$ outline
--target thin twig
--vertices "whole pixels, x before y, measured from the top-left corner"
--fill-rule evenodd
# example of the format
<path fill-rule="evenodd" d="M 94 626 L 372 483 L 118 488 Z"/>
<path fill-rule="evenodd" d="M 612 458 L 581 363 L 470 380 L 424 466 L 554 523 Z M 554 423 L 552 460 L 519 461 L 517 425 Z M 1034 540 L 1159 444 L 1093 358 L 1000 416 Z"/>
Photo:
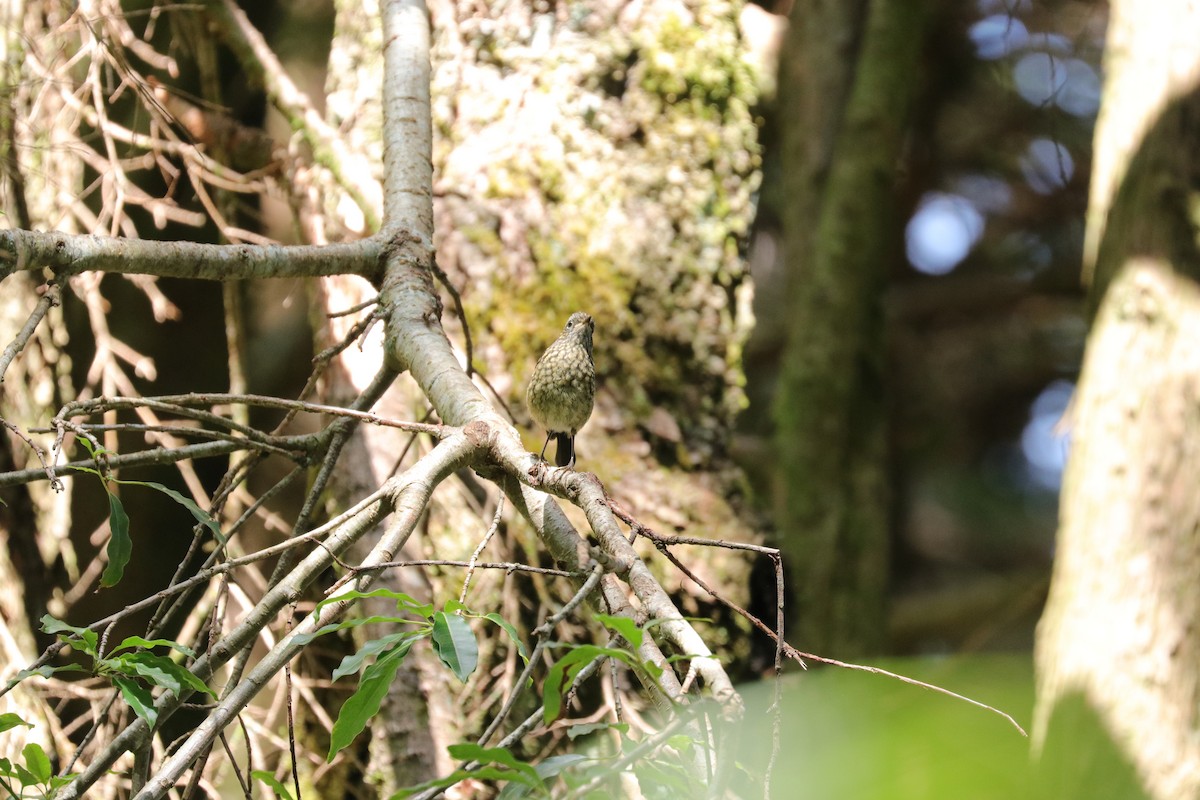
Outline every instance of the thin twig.
<path fill-rule="evenodd" d="M 597 586 L 603 574 L 603 567 L 597 563 L 588 578 L 569 601 L 556 613 L 548 618 L 532 632 L 538 640 L 522 673 L 519 677 L 501 709 L 478 739 L 478 744 L 483 747 L 507 717 L 524 689 L 528 684 L 533 671 L 536 667 L 555 627 L 575 610 Z"/>
<path fill-rule="evenodd" d="M 465 605 L 468 591 L 478 558 L 498 529 L 502 518 L 505 496 L 500 492 L 497 501 L 496 508 L 493 520 L 482 540 L 470 557 L 459 600 L 461 604 Z"/>
<path fill-rule="evenodd" d="M 625 753 L 619 758 L 607 764 L 603 773 L 598 775 L 587 783 L 564 796 L 570 798 L 584 797 L 599 788 L 601 784 L 643 756 L 660 747 L 680 729 L 686 721 L 683 715 L 678 715 L 669 723 L 656 733 Z"/>
<path fill-rule="evenodd" d="M 748 611 L 722 596 L 691 571 L 666 548 L 671 544 L 680 543 L 723 546 L 727 543 L 701 539 L 693 542 L 689 537 L 672 537 L 659 535 L 635 520 L 631 524 L 637 526 L 638 533 L 654 541 L 659 550 L 682 572 L 713 598 L 734 611 L 772 638 L 777 643 L 777 649 L 803 666 L 806 659 L 834 666 L 881 675 L 952 697 L 997 714 L 1004 718 L 1024 736 L 1028 736 L 1027 732 L 1012 716 L 997 708 L 964 696 L 942 687 L 875 667 L 847 662 L 800 651 L 785 642 L 781 636 Z M 750 549 L 778 557 L 778 550 L 759 546 L 741 548 Z"/>
<path fill-rule="evenodd" d="M 62 482 L 57 476 L 53 467 L 45 458 L 45 452 L 18 426 L 4 418 L 0 417 L 0 422 L 25 443 L 34 453 L 42 466 L 42 471 L 50 482 L 51 487 L 55 492 L 63 490 Z"/>
<path fill-rule="evenodd" d="M 52 281 L 40 298 L 23 326 L 13 339 L 0 354 L 0 385 L 4 380 L 4 376 L 12 361 L 25 347 L 41 321 L 52 307 L 60 305 L 61 301 L 61 286 L 57 283 Z"/>

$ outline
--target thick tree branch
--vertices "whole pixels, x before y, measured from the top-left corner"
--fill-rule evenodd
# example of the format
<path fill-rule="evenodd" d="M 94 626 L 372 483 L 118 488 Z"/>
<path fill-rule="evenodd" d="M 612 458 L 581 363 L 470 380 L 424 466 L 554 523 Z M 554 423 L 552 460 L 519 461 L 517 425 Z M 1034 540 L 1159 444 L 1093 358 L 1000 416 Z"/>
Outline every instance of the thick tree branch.
<path fill-rule="evenodd" d="M 16 271 L 48 268 L 65 275 L 88 271 L 213 280 L 237 280 L 259 278 L 289 278 L 352 274 L 374 279 L 379 275 L 383 241 L 373 237 L 350 243 L 310 246 L 255 245 L 245 244 L 218 245 L 179 241 L 162 241 L 66 234 L 58 232 L 39 232 L 13 229 L 0 231 L 0 280 Z"/>

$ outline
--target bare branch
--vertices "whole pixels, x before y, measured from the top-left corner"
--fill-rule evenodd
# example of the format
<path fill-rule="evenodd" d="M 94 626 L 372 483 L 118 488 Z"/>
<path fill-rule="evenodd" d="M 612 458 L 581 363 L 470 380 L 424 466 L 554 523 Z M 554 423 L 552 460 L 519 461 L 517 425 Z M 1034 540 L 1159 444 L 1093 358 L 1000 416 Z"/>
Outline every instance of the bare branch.
<path fill-rule="evenodd" d="M 405 473 L 389 480 L 381 492 L 381 498 L 345 521 L 321 548 L 315 549 L 267 593 L 234 630 L 221 639 L 189 668 L 203 680 L 257 637 L 260 630 L 334 562 L 334 554 L 340 553 L 368 532 L 391 510 L 397 514 L 388 531 L 363 562 L 367 566 L 389 560 L 412 532 L 434 488 L 447 475 L 470 459 L 475 451 L 469 437 L 461 433 L 444 440 Z M 352 603 L 348 601 L 327 605 L 319 615 L 310 615 L 261 660 L 246 678 L 224 696 L 220 704 L 153 777 L 137 798 L 141 800 L 161 797 L 230 720 L 300 648 L 295 639 L 341 617 Z M 108 770 L 121 754 L 141 746 L 151 733 L 141 718 L 127 726 L 60 795 L 60 800 L 77 799 Z M 166 691 L 156 701 L 160 720 L 177 710 L 183 700 Z M 375 573 L 367 570 L 355 581 L 355 589 L 364 590 L 374 581 Z"/>
<path fill-rule="evenodd" d="M 14 358 L 23 350 L 39 324 L 51 307 L 59 305 L 61 301 L 61 287 L 56 283 L 51 283 L 42 295 L 26 322 L 21 329 L 0 355 L 0 384 L 4 383 L 4 375 Z"/>
<path fill-rule="evenodd" d="M 221 701 L 175 752 L 158 770 L 134 800 L 156 800 L 164 796 L 188 767 L 213 741 L 215 737 L 303 647 L 298 639 L 340 619 L 356 601 L 347 599 L 325 605 L 319 613 L 310 614 L 256 664 L 249 675 L 224 695 Z M 442 442 L 407 472 L 389 481 L 390 506 L 396 515 L 388 529 L 363 562 L 367 566 L 389 560 L 400 549 L 416 527 L 435 487 L 473 454 L 473 447 L 462 435 Z M 240 648 L 239 639 L 253 635 L 268 615 L 273 616 L 285 603 L 319 575 L 310 568 L 319 564 L 328 567 L 333 553 L 342 551 L 350 542 L 344 541 L 325 549 L 315 550 L 288 579 L 272 590 L 241 625 L 214 648 L 214 660 L 217 652 L 229 652 Z M 375 579 L 373 572 L 364 572 L 354 583 L 354 590 L 365 591 Z M 293 578 L 306 566 L 302 581 Z M 253 630 L 248 627 L 257 617 L 259 622 Z M 206 665 L 205 673 L 213 667 Z"/>
<path fill-rule="evenodd" d="M 127 468 L 152 465 L 165 465 L 193 459 L 220 456 L 241 450 L 254 449 L 261 446 L 247 440 L 232 441 L 226 440 L 179 447 L 160 447 L 128 454 L 109 455 L 107 462 L 110 468 Z M 49 478 L 46 471 L 41 469 L 27 469 L 0 473 L 0 488 L 28 483 Z M 94 468 L 95 461 L 89 459 L 70 462 L 55 468 L 56 473 L 83 468 Z"/>
<path fill-rule="evenodd" d="M 240 244 L 222 245 L 177 241 L 156 241 L 10 229 L 0 231 L 0 279 L 17 270 L 48 268 L 65 275 L 92 270 L 114 273 L 214 280 L 236 280 L 256 278 L 288 278 L 354 274 L 371 279 L 378 275 L 383 242 L 373 237 L 351 243 L 316 246 L 293 246 Z"/>

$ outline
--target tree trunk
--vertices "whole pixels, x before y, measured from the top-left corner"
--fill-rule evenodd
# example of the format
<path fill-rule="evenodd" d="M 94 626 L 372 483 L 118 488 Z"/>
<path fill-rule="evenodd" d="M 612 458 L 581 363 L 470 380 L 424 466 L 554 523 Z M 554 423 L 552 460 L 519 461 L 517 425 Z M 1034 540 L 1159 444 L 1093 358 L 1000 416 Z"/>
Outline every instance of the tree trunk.
<path fill-rule="evenodd" d="M 1054 726 L 1054 713 L 1067 696 L 1082 695 L 1138 772 L 1149 795 L 1162 799 L 1200 798 L 1200 556 L 1200 505 L 1194 479 L 1200 472 L 1200 421 L 1195 413 L 1200 392 L 1200 265 L 1193 194 L 1200 172 L 1194 154 L 1200 141 L 1200 102 L 1195 89 L 1200 71 L 1200 11 L 1180 1 L 1147 7 L 1120 1 L 1111 7 L 1104 103 L 1097 131 L 1085 270 L 1094 276 L 1089 302 L 1096 314 L 1071 418 L 1072 449 L 1062 492 L 1059 539 L 1050 594 L 1037 638 L 1038 695 L 1034 741 L 1045 748 L 1072 736 Z"/>
<path fill-rule="evenodd" d="M 734 7 L 719 3 L 594 7 L 582 16 L 534 5 L 495 6 L 485 13 L 473 2 L 431 2 L 438 262 L 461 295 L 473 338 L 472 365 L 485 375 L 537 451 L 541 441 L 524 408 L 524 388 L 537 356 L 557 334 L 570 311 L 587 310 L 597 319 L 596 357 L 601 386 L 593 419 L 580 435 L 580 469 L 594 471 L 613 487 L 613 496 L 653 529 L 744 541 L 755 534 L 731 499 L 742 488 L 725 450 L 734 419 L 744 403 L 739 349 L 749 330 L 749 285 L 740 253 L 750 222 L 758 166 L 752 109 L 759 80 L 746 60 Z M 374 742 L 377 774 L 392 786 L 422 781 L 466 721 L 454 718 L 454 696 L 462 691 L 467 713 L 489 687 L 486 677 L 472 693 L 446 679 L 445 669 L 423 669 L 415 652 L 401 669 L 414 669 L 386 700 Z M 327 85 L 328 117 L 373 164 L 381 164 L 379 125 L 380 40 L 374 3 L 339 3 Z M 435 497 L 423 542 L 410 541 L 405 558 L 467 558 L 485 533 L 461 496 Z M 706 580 L 743 606 L 747 603 L 749 563 L 697 547 L 688 560 Z M 341 192 L 329 188 L 324 202 L 328 236 L 352 238 L 371 229 Z M 406 449 L 401 436 L 368 428 L 361 437 L 376 482 Z M 428 406 L 403 380 L 380 403 L 397 417 L 420 419 Z M 733 621 L 703 591 L 682 580 L 684 614 Z M 368 296 L 340 278 L 325 281 L 327 311 L 343 310 Z M 368 381 L 350 362 L 377 363 L 353 347 L 342 354 L 335 380 L 350 379 L 356 391 Z M 474 585 L 471 601 L 490 608 L 508 601 L 481 593 L 512 589 L 481 576 Z M 458 595 L 446 577 L 430 576 L 430 587 L 388 587 L 440 598 Z M 465 344 L 458 314 L 446 314 L 447 329 Z M 433 702 L 428 711 L 405 710 L 405 704 Z M 498 545 L 528 552 L 528 543 L 509 543 Z M 517 522 L 516 536 L 532 536 Z"/>
<path fill-rule="evenodd" d="M 786 195 L 795 199 L 785 220 L 790 328 L 774 410 L 780 469 L 776 509 L 780 546 L 788 559 L 789 581 L 797 599 L 790 609 L 789 639 L 805 650 L 843 657 L 877 650 L 882 644 L 888 557 L 888 509 L 884 330 L 881 304 L 892 253 L 902 252 L 897 224 L 886 210 L 894 208 L 896 168 L 918 80 L 919 56 L 927 11 L 920 3 L 873 0 L 863 14 L 851 4 L 798 3 L 783 56 L 794 61 L 781 70 L 780 115 L 786 120 L 783 148 L 786 180 L 795 182 Z"/>

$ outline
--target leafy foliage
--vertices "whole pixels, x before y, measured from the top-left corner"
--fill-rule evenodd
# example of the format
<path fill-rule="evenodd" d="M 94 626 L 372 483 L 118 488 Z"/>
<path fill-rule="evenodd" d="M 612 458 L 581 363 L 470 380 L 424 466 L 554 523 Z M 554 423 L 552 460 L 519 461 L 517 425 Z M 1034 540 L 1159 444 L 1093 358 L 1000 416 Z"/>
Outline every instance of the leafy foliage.
<path fill-rule="evenodd" d="M 59 789 L 73 778 L 74 774 L 59 776 L 54 775 L 50 758 L 39 744 L 31 742 L 22 747 L 22 763 L 15 763 L 7 758 L 0 758 L 0 789 L 7 793 L 8 797 L 16 799 L 31 798 L 50 798 Z M 7 713 L 0 715 L 0 730 L 6 730 L 17 725 L 33 726 L 25 722 L 16 714 Z"/>
<path fill-rule="evenodd" d="M 130 529 L 130 519 L 118 495 L 109 488 L 108 483 L 121 485 L 142 486 L 159 491 L 187 509 L 199 523 L 209 528 L 217 540 L 223 543 L 225 539 L 216 520 L 189 498 L 161 484 L 154 482 L 130 480 L 121 480 L 105 475 L 100 470 L 84 467 L 73 467 L 76 471 L 93 474 L 101 480 L 109 502 L 109 516 L 110 538 L 106 551 L 108 562 L 101 577 L 101 586 L 108 588 L 120 583 L 132 554 L 133 545 Z M 86 437 L 79 439 L 94 460 L 108 454 L 105 449 L 92 444 Z"/>
<path fill-rule="evenodd" d="M 91 669 L 79 664 L 45 665 L 39 668 L 18 672 L 12 683 L 37 675 L 43 677 L 63 672 L 84 671 L 110 679 L 134 712 L 152 727 L 158 719 L 152 692 L 153 688 L 161 688 L 183 698 L 185 693 L 200 692 L 215 697 L 215 693 L 198 677 L 176 661 L 150 652 L 150 648 L 165 646 L 191 659 L 195 654 L 191 649 L 173 640 L 163 639 L 148 640 L 140 636 L 127 637 L 106 656 L 100 654 L 99 634 L 90 628 L 71 625 L 46 614 L 42 619 L 42 631 L 57 635 L 62 642 L 91 659 Z"/>

